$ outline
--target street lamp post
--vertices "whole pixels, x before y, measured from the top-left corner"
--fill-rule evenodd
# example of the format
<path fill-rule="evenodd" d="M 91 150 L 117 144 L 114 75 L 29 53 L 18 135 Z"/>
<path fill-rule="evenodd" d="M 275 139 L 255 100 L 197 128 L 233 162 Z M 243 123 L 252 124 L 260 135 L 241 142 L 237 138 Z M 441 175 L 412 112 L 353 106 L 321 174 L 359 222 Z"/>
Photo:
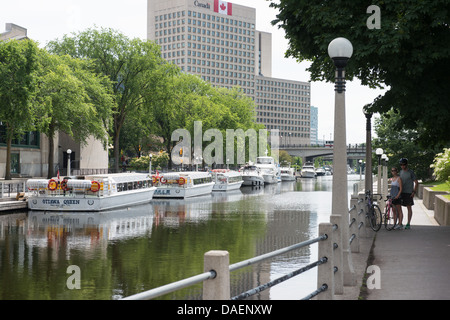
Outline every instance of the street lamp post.
<path fill-rule="evenodd" d="M 380 194 L 381 194 L 382 190 L 381 189 L 381 180 L 382 172 L 381 161 L 381 157 L 383 153 L 384 152 L 382 148 L 377 148 L 375 152 L 377 156 L 378 160 L 377 177 L 377 193 Z"/>
<path fill-rule="evenodd" d="M 340 37 L 331 41 L 328 47 L 328 54 L 333 61 L 336 67 L 335 94 L 334 142 L 333 155 L 333 172 L 332 195 L 332 215 L 340 217 L 340 224 L 339 229 L 341 238 L 338 245 L 342 245 L 342 253 L 343 281 L 344 285 L 356 285 L 356 280 L 352 263 L 349 242 L 349 224 L 347 182 L 347 159 L 346 136 L 345 94 L 345 68 L 353 53 L 353 46 L 349 40 Z"/>
<path fill-rule="evenodd" d="M 373 187 L 372 176 L 372 154 L 371 133 L 371 121 L 372 113 L 368 112 L 367 112 L 364 107 L 363 111 L 366 117 L 366 154 L 365 175 L 365 190 L 368 191 L 372 191 Z"/>
<path fill-rule="evenodd" d="M 71 168 L 71 155 L 72 151 L 71 149 L 67 149 L 67 156 L 68 160 L 67 165 L 67 176 L 70 176 Z"/>

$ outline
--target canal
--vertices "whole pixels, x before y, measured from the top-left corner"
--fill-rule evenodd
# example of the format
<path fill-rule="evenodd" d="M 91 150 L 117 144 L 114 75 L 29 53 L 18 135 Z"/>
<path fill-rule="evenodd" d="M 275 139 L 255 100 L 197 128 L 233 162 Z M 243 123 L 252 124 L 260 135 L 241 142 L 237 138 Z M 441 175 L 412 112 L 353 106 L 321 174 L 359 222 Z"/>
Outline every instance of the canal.
<path fill-rule="evenodd" d="M 259 188 L 245 187 L 233 193 L 215 193 L 209 196 L 183 200 L 153 200 L 150 204 L 101 213 L 81 213 L 19 212 L 0 216 L 0 300 L 10 299 L 39 300 L 79 299 L 104 300 L 119 299 L 143 291 L 192 276 L 203 272 L 203 254 L 210 250 L 228 250 L 231 264 L 271 251 L 316 237 L 319 223 L 328 222 L 331 209 L 332 176 L 325 176 L 314 179 L 301 179 L 295 182 L 284 182 Z M 231 290 L 234 295 L 279 277 L 317 260 L 317 244 L 231 273 Z M 317 270 L 313 269 L 259 294 L 251 299 L 276 300 L 300 299 L 316 289 Z M 160 299 L 201 299 L 202 285 L 197 285 L 160 297 Z M 347 188 L 350 195 L 354 183 L 359 182 L 359 175 L 349 175 Z M 78 287 L 74 279 L 79 274 Z M 73 265 L 79 272 L 72 273 Z"/>

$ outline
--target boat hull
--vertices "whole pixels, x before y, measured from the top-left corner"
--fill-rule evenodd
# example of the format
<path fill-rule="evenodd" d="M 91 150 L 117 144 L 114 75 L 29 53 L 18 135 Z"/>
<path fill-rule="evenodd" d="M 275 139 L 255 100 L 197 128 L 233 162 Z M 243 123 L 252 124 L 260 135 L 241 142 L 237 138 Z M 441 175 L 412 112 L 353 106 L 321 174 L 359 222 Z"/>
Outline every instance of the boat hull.
<path fill-rule="evenodd" d="M 81 197 L 57 195 L 59 196 L 30 196 L 28 200 L 28 207 L 30 210 L 53 211 L 100 211 L 135 205 L 144 204 L 150 202 L 156 190 L 156 186 L 151 188 L 143 189 L 139 191 L 135 190 L 128 192 L 121 192 L 116 194 L 98 197 L 94 196 L 89 196 Z"/>
<path fill-rule="evenodd" d="M 214 184 L 213 182 L 208 183 L 196 186 L 188 187 L 187 188 L 183 187 L 165 187 L 167 186 L 158 187 L 154 194 L 153 198 L 186 198 L 209 194 L 212 192 Z"/>
<path fill-rule="evenodd" d="M 281 180 L 284 181 L 295 181 L 296 179 L 297 178 L 293 175 L 287 175 L 289 174 L 283 175 L 282 173 L 281 178 Z"/>
<path fill-rule="evenodd" d="M 315 177 L 315 173 L 313 172 L 307 171 L 305 171 L 301 173 L 303 179 L 304 178 L 313 178 Z"/>
<path fill-rule="evenodd" d="M 213 191 L 227 191 L 236 190 L 240 188 L 243 183 L 243 181 L 241 181 L 239 182 L 230 183 L 224 184 L 216 183 L 213 188 Z"/>
<path fill-rule="evenodd" d="M 243 175 L 243 186 L 259 186 L 264 185 L 264 179 L 262 176 L 250 175 Z"/>

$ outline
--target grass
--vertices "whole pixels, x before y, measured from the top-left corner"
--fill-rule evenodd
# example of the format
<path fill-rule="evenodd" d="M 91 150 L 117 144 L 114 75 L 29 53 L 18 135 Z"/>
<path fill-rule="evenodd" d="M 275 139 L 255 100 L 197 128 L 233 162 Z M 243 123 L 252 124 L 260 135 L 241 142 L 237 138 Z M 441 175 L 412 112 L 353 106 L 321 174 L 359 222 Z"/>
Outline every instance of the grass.
<path fill-rule="evenodd" d="M 436 182 L 434 187 L 431 188 L 432 190 L 437 191 L 449 191 L 450 193 L 450 184 L 446 182 Z"/>

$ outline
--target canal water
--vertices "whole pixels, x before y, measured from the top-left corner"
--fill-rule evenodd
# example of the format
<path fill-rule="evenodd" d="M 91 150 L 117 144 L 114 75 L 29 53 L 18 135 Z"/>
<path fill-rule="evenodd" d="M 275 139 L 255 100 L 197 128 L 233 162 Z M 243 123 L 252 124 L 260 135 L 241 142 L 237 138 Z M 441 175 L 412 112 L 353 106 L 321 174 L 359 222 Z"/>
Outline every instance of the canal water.
<path fill-rule="evenodd" d="M 70 299 L 108 300 L 121 298 L 202 273 L 204 253 L 210 250 L 228 250 L 231 264 L 316 237 L 319 223 L 328 222 L 331 209 L 332 176 L 324 176 L 313 179 L 301 179 L 295 182 L 284 182 L 259 188 L 245 187 L 231 193 L 214 193 L 208 196 L 183 200 L 153 200 L 150 204 L 100 213 L 58 213 L 29 211 L 0 216 L 0 300 L 9 299 L 57 300 Z M 317 260 L 317 244 L 292 252 L 231 273 L 231 292 L 235 295 L 280 277 Z M 317 268 L 315 268 L 250 298 L 264 300 L 273 299 L 280 300 L 301 299 L 316 289 Z M 201 299 L 202 289 L 201 284 L 162 296 L 158 299 L 184 300 Z M 350 195 L 354 183 L 359 182 L 359 175 L 349 175 L 348 190 Z"/>

